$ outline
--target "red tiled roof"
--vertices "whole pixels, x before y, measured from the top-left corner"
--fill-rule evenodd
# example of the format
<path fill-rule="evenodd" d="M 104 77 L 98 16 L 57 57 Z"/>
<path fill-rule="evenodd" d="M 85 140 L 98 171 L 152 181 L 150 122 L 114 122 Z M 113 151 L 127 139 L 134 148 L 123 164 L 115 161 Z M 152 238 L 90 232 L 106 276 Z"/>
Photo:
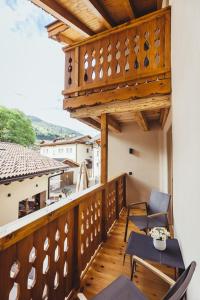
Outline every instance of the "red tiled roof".
<path fill-rule="evenodd" d="M 81 167 L 80 166 L 77 162 L 76 162 L 67 158 L 68 159 L 64 159 L 62 162 L 66 165 L 67 165 L 71 168 Z"/>
<path fill-rule="evenodd" d="M 55 140 L 51 142 L 44 142 L 40 143 L 40 147 L 53 146 L 59 145 L 74 144 L 84 144 L 91 141 L 91 137 L 88 135 L 84 135 L 86 136 L 73 137 L 75 138 L 67 139 L 68 140 L 64 139 Z"/>
<path fill-rule="evenodd" d="M 66 169 L 66 165 L 53 159 L 41 155 L 37 152 L 17 144 L 10 143 L 4 142 L 0 142 L 0 183 L 8 181 L 17 180 L 17 179 L 25 176 L 30 177 L 35 176 L 39 174 L 49 173 L 55 171 L 62 170 Z"/>
<path fill-rule="evenodd" d="M 70 159 L 66 158 L 55 158 L 54 156 L 54 159 L 61 162 L 67 166 L 67 167 L 71 168 L 80 167 L 80 165 L 76 162 Z"/>

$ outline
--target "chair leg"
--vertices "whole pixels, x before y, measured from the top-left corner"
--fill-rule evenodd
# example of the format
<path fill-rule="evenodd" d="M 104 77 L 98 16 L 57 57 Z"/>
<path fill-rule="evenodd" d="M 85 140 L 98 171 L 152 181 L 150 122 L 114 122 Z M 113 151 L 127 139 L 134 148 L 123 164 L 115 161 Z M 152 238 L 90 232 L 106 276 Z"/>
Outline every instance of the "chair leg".
<path fill-rule="evenodd" d="M 129 219 L 129 215 L 127 214 L 126 226 L 125 229 L 124 242 L 126 242 L 128 229 Z"/>
<path fill-rule="evenodd" d="M 132 271 L 132 255 L 130 255 L 130 265 Z"/>
<path fill-rule="evenodd" d="M 133 280 L 133 276 L 136 271 L 136 262 L 134 261 L 132 262 L 131 271 L 131 282 Z"/>

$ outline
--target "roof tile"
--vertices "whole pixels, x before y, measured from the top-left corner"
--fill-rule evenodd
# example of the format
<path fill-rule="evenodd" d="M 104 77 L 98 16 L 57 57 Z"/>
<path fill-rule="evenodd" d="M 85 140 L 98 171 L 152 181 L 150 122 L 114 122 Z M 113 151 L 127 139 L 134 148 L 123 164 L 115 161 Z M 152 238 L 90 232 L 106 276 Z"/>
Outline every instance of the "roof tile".
<path fill-rule="evenodd" d="M 53 159 L 40 155 L 38 152 L 14 143 L 0 142 L 0 182 L 12 178 L 14 180 L 19 177 L 26 175 L 37 175 L 37 173 L 48 172 L 58 170 L 62 170 L 66 169 L 66 165 Z"/>

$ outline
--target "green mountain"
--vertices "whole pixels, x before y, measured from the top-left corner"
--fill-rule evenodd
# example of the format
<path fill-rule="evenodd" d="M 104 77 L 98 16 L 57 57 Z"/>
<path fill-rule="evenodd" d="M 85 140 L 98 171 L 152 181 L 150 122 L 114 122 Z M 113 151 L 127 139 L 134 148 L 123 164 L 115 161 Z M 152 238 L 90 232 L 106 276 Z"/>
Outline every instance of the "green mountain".
<path fill-rule="evenodd" d="M 36 136 L 37 140 L 41 141 L 42 140 L 53 140 L 57 138 L 70 138 L 78 136 L 82 136 L 82 134 L 78 132 L 68 128 L 52 124 L 44 121 L 37 117 L 33 116 L 28 116 L 28 117 L 31 121 L 36 134 Z"/>

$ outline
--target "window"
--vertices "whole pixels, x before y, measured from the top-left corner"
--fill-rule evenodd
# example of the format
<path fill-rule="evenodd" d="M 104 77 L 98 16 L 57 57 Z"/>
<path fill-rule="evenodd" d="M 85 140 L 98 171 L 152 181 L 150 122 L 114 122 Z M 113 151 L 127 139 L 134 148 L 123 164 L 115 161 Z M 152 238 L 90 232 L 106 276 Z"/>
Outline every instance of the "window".
<path fill-rule="evenodd" d="M 66 148 L 66 153 L 72 153 L 72 148 Z"/>
<path fill-rule="evenodd" d="M 87 153 L 89 153 L 89 149 L 87 147 L 86 152 Z"/>

